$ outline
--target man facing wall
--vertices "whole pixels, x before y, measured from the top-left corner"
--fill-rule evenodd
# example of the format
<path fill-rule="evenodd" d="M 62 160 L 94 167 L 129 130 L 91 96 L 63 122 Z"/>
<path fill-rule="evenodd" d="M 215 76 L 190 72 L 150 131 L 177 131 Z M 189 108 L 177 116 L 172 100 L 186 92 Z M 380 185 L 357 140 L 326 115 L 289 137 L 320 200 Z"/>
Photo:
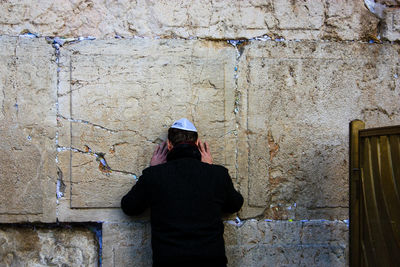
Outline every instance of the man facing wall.
<path fill-rule="evenodd" d="M 207 142 L 203 143 L 198 139 L 197 128 L 188 120 L 184 118 L 175 122 L 168 131 L 168 140 L 156 148 L 150 163 L 151 167 L 145 169 L 138 181 L 121 201 L 122 210 L 128 215 L 138 215 L 149 207 L 151 211 L 153 262 L 153 267 L 166 266 L 227 266 L 223 236 L 224 228 L 221 217 L 223 213 L 233 213 L 239 211 L 243 203 L 243 197 L 234 188 L 227 169 L 222 166 L 212 164 L 212 157 Z"/>

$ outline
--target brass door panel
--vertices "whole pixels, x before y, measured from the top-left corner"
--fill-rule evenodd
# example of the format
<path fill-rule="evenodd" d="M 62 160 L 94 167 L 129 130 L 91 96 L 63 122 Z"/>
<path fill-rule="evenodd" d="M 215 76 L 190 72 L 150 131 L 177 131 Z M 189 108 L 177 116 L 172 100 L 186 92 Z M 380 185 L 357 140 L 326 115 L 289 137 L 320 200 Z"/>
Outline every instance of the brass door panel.
<path fill-rule="evenodd" d="M 350 262 L 351 266 L 400 266 L 400 126 L 364 129 L 364 123 L 360 121 L 352 121 L 350 128 Z"/>

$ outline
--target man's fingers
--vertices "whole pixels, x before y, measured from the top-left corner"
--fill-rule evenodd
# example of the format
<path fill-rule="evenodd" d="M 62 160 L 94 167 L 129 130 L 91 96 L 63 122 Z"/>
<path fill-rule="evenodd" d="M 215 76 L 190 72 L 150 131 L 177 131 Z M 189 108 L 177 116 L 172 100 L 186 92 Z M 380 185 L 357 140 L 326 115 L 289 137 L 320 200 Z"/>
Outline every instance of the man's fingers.
<path fill-rule="evenodd" d="M 160 147 L 158 144 L 155 150 L 154 149 L 153 155 L 159 154 L 158 153 L 160 149 Z"/>
<path fill-rule="evenodd" d="M 162 149 L 161 153 L 164 154 L 166 154 L 168 151 L 168 147 L 166 142 L 164 141 L 162 144 Z"/>
<path fill-rule="evenodd" d="M 205 151 L 207 154 L 209 151 L 209 146 L 207 142 L 204 143 Z"/>
<path fill-rule="evenodd" d="M 201 146 L 201 142 L 199 138 L 196 143 L 196 145 L 197 145 L 200 152 L 202 152 Z"/>
<path fill-rule="evenodd" d="M 200 152 L 203 153 L 205 152 L 205 148 L 203 143 L 200 141 L 199 146 L 200 144 Z"/>

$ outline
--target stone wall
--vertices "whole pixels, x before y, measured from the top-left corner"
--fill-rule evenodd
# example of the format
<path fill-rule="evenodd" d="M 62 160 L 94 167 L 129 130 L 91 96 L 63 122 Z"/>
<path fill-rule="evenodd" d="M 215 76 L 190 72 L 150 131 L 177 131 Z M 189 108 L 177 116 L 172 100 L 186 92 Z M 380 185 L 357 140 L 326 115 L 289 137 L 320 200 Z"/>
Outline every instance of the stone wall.
<path fill-rule="evenodd" d="M 96 238 L 95 232 L 84 226 L 74 225 L 76 226 L 68 225 L 61 226 L 53 225 L 50 227 L 43 225 L 37 225 L 33 226 L 25 225 L 17 225 L 9 226 L 0 224 L 0 266 L 97 266 L 99 262 L 99 251 L 98 242 Z"/>
<path fill-rule="evenodd" d="M 119 207 L 120 198 L 130 189 L 149 162 L 154 147 L 165 139 L 167 129 L 177 118 L 186 117 L 194 121 L 202 140 L 209 141 L 215 162 L 228 168 L 236 187 L 244 196 L 245 204 L 239 213 L 225 219 L 225 241 L 230 266 L 346 266 L 348 258 L 348 125 L 351 120 L 362 119 L 370 127 L 400 124 L 400 46 L 394 41 L 399 40 L 398 1 L 277 1 L 140 1 L 89 1 L 4 1 L 0 3 L 0 106 L 0 223 L 12 223 L 2 225 L 0 239 L 0 262 L 6 266 L 44 264 L 98 265 L 91 251 L 95 239 L 87 238 L 87 249 L 79 249 L 87 263 L 77 263 L 73 257 L 74 238 L 81 235 L 80 229 L 70 230 L 54 228 L 45 230 L 47 241 L 38 246 L 49 255 L 56 252 L 50 249 L 56 241 L 64 255 L 53 261 L 43 262 L 43 256 L 25 249 L 18 242 L 18 235 L 38 236 L 42 233 L 15 227 L 15 223 L 102 222 L 102 243 L 102 262 L 104 266 L 151 266 L 150 229 L 147 215 L 131 218 L 124 215 Z"/>

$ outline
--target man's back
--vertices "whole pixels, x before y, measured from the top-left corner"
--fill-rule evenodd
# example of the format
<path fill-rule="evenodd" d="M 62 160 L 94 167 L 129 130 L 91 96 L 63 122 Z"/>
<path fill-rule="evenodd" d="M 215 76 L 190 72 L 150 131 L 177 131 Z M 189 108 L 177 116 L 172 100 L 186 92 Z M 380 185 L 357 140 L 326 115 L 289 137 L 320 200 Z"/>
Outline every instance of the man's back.
<path fill-rule="evenodd" d="M 167 163 L 145 169 L 137 184 L 132 189 L 122 200 L 122 208 L 128 215 L 137 215 L 144 211 L 147 207 L 151 207 L 152 242 L 154 266 L 159 265 L 185 263 L 189 266 L 192 262 L 208 264 L 212 262 L 223 266 L 226 262 L 223 235 L 223 224 L 221 218 L 223 212 L 232 213 L 238 211 L 243 203 L 243 198 L 233 187 L 231 179 L 226 168 L 221 166 L 204 163 L 200 160 L 197 147 L 185 144 L 175 147 L 169 156 Z"/>

